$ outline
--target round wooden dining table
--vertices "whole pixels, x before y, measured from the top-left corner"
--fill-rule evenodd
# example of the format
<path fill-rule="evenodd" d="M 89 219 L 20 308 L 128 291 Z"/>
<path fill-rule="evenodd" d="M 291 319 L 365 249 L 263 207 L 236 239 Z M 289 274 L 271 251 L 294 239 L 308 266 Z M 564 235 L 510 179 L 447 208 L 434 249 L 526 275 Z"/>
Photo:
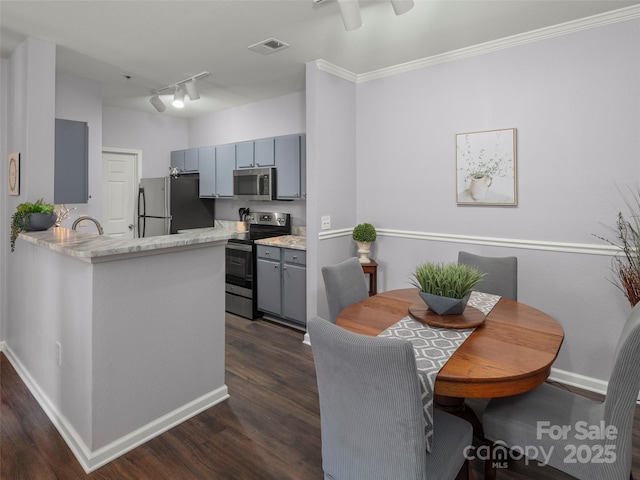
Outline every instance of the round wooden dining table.
<path fill-rule="evenodd" d="M 466 398 L 491 398 L 508 396 L 529 391 L 543 383 L 549 376 L 552 364 L 556 358 L 563 341 L 564 333 L 558 322 L 550 316 L 530 306 L 502 297 L 485 318 L 485 319 L 453 354 L 437 374 L 434 389 L 435 401 L 442 405 L 451 404 L 452 409 Z M 337 317 L 336 324 L 350 331 L 367 335 L 376 336 L 408 315 L 409 306 L 416 304 L 424 305 L 415 288 L 409 288 L 384 292 L 365 299 L 346 308 Z"/>

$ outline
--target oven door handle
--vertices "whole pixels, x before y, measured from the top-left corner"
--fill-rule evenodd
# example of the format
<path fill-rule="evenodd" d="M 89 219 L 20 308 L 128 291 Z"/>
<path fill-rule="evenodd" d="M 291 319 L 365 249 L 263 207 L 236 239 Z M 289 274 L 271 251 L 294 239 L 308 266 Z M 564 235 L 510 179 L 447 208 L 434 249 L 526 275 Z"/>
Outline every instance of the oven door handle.
<path fill-rule="evenodd" d="M 253 249 L 252 245 L 242 244 L 231 243 L 227 243 L 226 248 L 226 249 L 243 251 L 247 252 L 251 252 L 254 250 Z"/>

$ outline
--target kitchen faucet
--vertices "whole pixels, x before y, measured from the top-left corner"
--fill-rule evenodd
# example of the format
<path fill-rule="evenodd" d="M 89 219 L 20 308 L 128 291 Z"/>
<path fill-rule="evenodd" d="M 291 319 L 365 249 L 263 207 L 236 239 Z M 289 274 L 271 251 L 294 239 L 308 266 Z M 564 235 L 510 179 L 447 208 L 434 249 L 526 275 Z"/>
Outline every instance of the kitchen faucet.
<path fill-rule="evenodd" d="M 77 225 L 82 221 L 85 220 L 89 220 L 93 222 L 96 226 L 98 230 L 99 235 L 103 235 L 104 231 L 98 220 L 90 216 L 84 215 L 79 217 L 73 222 L 72 226 L 72 230 L 76 230 Z"/>

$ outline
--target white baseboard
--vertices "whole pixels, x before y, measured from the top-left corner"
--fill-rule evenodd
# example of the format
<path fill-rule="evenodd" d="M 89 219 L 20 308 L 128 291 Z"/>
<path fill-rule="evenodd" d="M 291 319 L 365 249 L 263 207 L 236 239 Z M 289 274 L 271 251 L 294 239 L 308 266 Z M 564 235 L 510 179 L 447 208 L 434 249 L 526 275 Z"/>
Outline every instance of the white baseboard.
<path fill-rule="evenodd" d="M 307 331 L 304 335 L 303 342 L 302 342 L 303 344 L 311 346 L 310 338 L 308 333 Z"/>
<path fill-rule="evenodd" d="M 4 341 L 0 341 L 0 352 L 4 352 L 6 347 L 6 342 Z"/>
<path fill-rule="evenodd" d="M 207 409 L 229 398 L 228 390 L 226 384 L 172 411 L 95 451 L 91 451 L 68 421 L 40 388 L 8 346 L 4 343 L 3 351 L 18 374 L 45 412 L 63 438 L 87 474 L 109 462 Z"/>

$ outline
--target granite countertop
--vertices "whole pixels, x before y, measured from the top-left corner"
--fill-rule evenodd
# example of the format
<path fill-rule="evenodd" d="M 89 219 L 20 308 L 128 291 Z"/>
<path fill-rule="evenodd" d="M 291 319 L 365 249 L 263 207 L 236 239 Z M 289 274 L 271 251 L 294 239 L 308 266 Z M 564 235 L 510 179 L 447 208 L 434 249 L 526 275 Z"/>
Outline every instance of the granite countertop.
<path fill-rule="evenodd" d="M 301 250 L 306 250 L 306 236 L 292 235 L 286 235 L 284 236 L 274 237 L 257 240 L 255 242 L 256 244 L 263 245 L 286 248 Z"/>
<path fill-rule="evenodd" d="M 87 261 L 94 262 L 101 258 L 126 255 L 140 255 L 156 253 L 162 253 L 168 249 L 177 249 L 210 243 L 219 242 L 225 243 L 228 239 L 236 237 L 236 232 L 232 230 L 213 228 L 198 229 L 187 233 L 140 238 L 124 240 L 103 235 L 86 233 L 59 227 L 55 227 L 45 231 L 22 232 L 19 238 L 25 241 L 57 252 L 72 257 Z"/>

